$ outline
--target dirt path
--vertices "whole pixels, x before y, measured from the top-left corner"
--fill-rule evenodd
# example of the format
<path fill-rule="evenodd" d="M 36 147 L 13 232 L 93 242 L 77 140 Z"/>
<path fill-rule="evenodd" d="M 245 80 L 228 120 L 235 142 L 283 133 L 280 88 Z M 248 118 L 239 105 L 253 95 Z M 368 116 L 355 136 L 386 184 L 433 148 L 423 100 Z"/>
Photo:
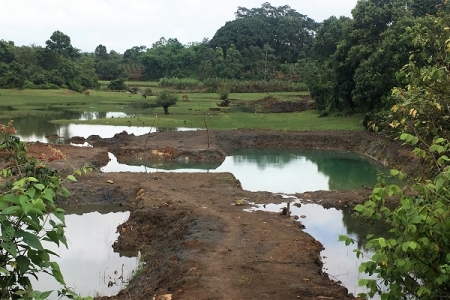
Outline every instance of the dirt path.
<path fill-rule="evenodd" d="M 328 278 L 322 271 L 320 256 L 322 245 L 303 230 L 300 223 L 287 216 L 265 212 L 244 212 L 245 206 L 236 205 L 236 201 L 246 200 L 260 204 L 285 202 L 281 197 L 270 193 L 244 191 L 237 180 L 230 173 L 103 173 L 95 171 L 80 177 L 78 183 L 68 183 L 67 187 L 72 193 L 72 198 L 59 202 L 65 206 L 92 204 L 100 204 L 125 207 L 131 211 L 129 220 L 118 228 L 120 236 L 114 247 L 115 251 L 126 253 L 140 251 L 145 264 L 127 288 L 114 297 L 104 297 L 104 299 L 164 299 L 162 295 L 171 295 L 172 299 L 352 299 L 346 289 Z M 167 132 L 138 137 L 122 133 L 111 139 L 88 138 L 95 148 L 85 148 L 69 146 L 56 146 L 64 152 L 73 166 L 79 167 L 88 162 L 98 169 L 108 161 L 107 151 L 111 152 L 121 161 L 148 159 L 174 162 L 187 160 L 221 162 L 232 149 L 244 147 L 271 147 L 313 149 L 335 149 L 358 152 L 390 165 L 403 164 L 411 173 L 419 164 L 412 159 L 408 150 L 380 136 L 368 133 L 340 132 L 277 132 L 236 130 L 221 132 Z M 316 192 L 295 195 L 301 199 L 314 201 L 320 199 L 323 206 L 348 207 L 364 201 L 370 190 L 343 192 Z M 38 143 L 29 147 L 34 156 L 47 150 L 46 145 Z M 70 172 L 70 166 L 61 161 L 53 165 L 65 174 Z M 83 143 L 85 138 L 76 138 Z"/>

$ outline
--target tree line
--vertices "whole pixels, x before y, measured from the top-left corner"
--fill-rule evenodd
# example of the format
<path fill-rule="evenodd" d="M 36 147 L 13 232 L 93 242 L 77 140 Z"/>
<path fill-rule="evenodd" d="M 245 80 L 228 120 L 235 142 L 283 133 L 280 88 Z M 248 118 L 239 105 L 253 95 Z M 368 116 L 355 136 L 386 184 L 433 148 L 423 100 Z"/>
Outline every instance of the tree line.
<path fill-rule="evenodd" d="M 276 7 L 267 2 L 256 8 L 238 7 L 234 20 L 229 21 L 216 31 L 212 39 L 183 45 L 175 38 L 162 38 L 151 46 L 134 46 L 122 54 L 99 44 L 92 53 L 84 53 L 71 45 L 70 37 L 59 31 L 54 32 L 44 47 L 36 46 L 15 46 L 14 42 L 0 41 L 0 88 L 50 88 L 65 87 L 77 91 L 98 86 L 98 80 L 159 80 L 163 78 L 189 78 L 203 81 L 211 78 L 270 81 L 274 80 L 306 83 L 323 115 L 331 111 L 358 112 L 369 112 L 378 111 L 393 104 L 391 93 L 392 87 L 404 85 L 404 79 L 398 73 L 408 61 L 411 52 L 417 50 L 413 43 L 414 34 L 410 29 L 424 24 L 427 15 L 435 15 L 447 1 L 440 0 L 359 0 L 352 12 L 352 18 L 333 16 L 319 23 L 293 9 L 288 5 Z"/>

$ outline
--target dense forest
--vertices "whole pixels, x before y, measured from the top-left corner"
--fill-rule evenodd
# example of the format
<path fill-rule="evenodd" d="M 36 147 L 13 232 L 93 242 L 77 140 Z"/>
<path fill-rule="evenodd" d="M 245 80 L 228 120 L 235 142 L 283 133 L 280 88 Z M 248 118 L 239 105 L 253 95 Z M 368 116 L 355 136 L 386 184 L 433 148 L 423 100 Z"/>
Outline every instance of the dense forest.
<path fill-rule="evenodd" d="M 44 46 L 15 46 L 13 41 L 0 40 L 0 88 L 52 88 L 65 87 L 77 91 L 98 87 L 98 80 L 159 80 L 163 78 L 189 78 L 197 80 L 216 78 L 223 79 L 300 82 L 306 85 L 317 103 L 317 107 L 325 115 L 331 111 L 358 112 L 377 112 L 394 104 L 391 94 L 392 87 L 403 87 L 407 84 L 401 70 L 409 61 L 411 54 L 420 49 L 415 39 L 417 32 L 428 31 L 432 34 L 439 34 L 432 17 L 447 18 L 446 0 L 359 0 L 352 12 L 352 18 L 333 16 L 319 23 L 287 6 L 275 7 L 266 2 L 259 8 L 238 7 L 234 19 L 218 29 L 212 39 L 183 45 L 175 38 L 162 38 L 150 46 L 135 46 L 121 54 L 100 44 L 93 53 L 83 53 L 72 45 L 70 37 L 59 31 L 54 32 Z"/>

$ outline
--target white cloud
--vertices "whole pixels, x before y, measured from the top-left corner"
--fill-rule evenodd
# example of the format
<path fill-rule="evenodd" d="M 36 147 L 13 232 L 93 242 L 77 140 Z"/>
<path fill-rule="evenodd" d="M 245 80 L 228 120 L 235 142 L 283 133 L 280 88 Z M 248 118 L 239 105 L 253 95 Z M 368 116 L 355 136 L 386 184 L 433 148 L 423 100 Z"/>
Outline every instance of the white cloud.
<path fill-rule="evenodd" d="M 30 0 L 0 0 L 0 39 L 15 41 L 15 45 L 44 45 L 54 31 L 59 30 L 68 35 L 71 39 L 73 46 L 84 51 L 93 52 L 99 44 L 105 45 L 108 50 L 114 50 L 122 53 L 131 47 L 144 45 L 149 47 L 161 37 L 176 38 L 184 44 L 201 41 L 205 37 L 211 39 L 217 30 L 227 22 L 233 20 L 235 12 L 239 6 L 250 8 L 260 7 L 264 0 L 216 0 L 212 1 L 200 0 L 171 0 L 161 1 L 153 0 L 147 1 L 127 0 L 81 0 L 77 1 L 59 0 L 46 0 L 42 1 Z M 318 22 L 333 15 L 351 15 L 351 10 L 356 4 L 357 0 L 334 1 L 334 0 L 298 1 L 273 0 L 268 2 L 273 6 L 288 5 L 300 13 L 307 15 Z"/>

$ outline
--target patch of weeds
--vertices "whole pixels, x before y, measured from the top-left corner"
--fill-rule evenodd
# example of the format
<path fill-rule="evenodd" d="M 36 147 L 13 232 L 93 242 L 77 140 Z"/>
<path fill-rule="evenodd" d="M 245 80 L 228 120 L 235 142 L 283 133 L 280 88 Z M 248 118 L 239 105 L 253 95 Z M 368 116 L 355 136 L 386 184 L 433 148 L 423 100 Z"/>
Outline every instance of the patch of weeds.
<path fill-rule="evenodd" d="M 250 278 L 244 275 L 240 277 L 238 281 L 239 284 L 242 285 L 248 285 L 250 282 L 251 281 Z"/>

